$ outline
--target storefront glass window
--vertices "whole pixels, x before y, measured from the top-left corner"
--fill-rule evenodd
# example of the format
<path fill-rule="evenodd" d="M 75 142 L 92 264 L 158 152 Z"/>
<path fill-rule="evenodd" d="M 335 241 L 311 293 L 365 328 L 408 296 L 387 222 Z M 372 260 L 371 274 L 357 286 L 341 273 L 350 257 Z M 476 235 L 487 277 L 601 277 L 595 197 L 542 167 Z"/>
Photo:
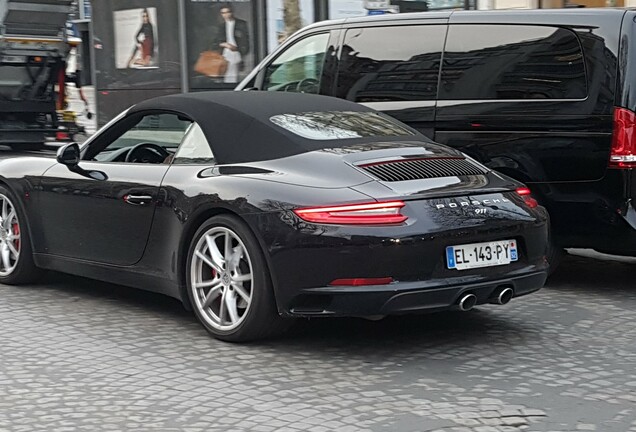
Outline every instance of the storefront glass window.
<path fill-rule="evenodd" d="M 430 9 L 436 9 L 457 8 L 462 8 L 466 5 L 464 0 L 427 0 L 429 10 Z"/>
<path fill-rule="evenodd" d="M 194 0 L 188 0 L 186 4 L 186 19 L 187 23 L 186 34 L 188 57 L 188 65 L 190 89 L 194 91 L 215 88 L 232 88 L 249 73 L 255 64 L 254 22 L 252 1 L 236 1 L 221 3 L 216 1 Z"/>
<path fill-rule="evenodd" d="M 364 4 L 363 0 L 329 0 L 329 19 L 333 19 L 348 18 L 368 15 L 368 10 L 364 8 Z"/>

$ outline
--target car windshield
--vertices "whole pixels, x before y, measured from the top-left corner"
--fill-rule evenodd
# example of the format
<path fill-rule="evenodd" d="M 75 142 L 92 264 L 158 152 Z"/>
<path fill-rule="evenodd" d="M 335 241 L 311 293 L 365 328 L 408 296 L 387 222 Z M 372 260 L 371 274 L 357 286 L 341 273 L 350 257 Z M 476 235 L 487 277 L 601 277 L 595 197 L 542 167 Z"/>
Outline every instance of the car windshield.
<path fill-rule="evenodd" d="M 370 137 L 386 137 L 409 136 L 416 135 L 413 131 L 378 113 L 374 112 L 334 111 L 330 112 L 311 112 L 295 114 L 291 113 L 272 116 L 269 121 L 301 137 L 313 140 L 331 140 Z"/>

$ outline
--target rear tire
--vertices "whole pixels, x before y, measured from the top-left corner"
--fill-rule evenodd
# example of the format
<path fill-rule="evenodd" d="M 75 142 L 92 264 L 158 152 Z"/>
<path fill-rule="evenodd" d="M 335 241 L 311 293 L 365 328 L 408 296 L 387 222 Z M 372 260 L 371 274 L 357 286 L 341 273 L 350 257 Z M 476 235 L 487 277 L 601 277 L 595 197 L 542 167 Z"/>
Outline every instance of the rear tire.
<path fill-rule="evenodd" d="M 30 283 L 38 279 L 42 271 L 36 267 L 34 263 L 31 242 L 25 216 L 16 204 L 17 201 L 12 193 L 4 186 L 0 186 L 0 284 L 17 285 Z"/>
<path fill-rule="evenodd" d="M 219 215 L 208 220 L 197 230 L 188 250 L 188 258 L 186 268 L 186 283 L 189 298 L 196 316 L 209 333 L 218 339 L 230 342 L 243 342 L 270 337 L 281 333 L 291 321 L 282 319 L 277 312 L 270 276 L 263 253 L 255 237 L 248 227 L 238 218 L 228 215 Z"/>

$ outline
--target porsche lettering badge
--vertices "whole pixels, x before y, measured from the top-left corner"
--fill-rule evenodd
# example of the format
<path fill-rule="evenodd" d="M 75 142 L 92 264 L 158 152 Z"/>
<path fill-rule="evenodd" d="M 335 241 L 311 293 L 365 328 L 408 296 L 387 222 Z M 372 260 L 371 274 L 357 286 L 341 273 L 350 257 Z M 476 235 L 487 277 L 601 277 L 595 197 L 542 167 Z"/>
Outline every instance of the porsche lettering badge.
<path fill-rule="evenodd" d="M 495 199 L 473 200 L 466 200 L 452 201 L 445 203 L 439 203 L 434 206 L 438 209 L 449 208 L 469 207 L 472 206 L 486 206 L 494 204 L 503 203 L 507 203 L 511 201 L 505 198 L 497 198 Z"/>

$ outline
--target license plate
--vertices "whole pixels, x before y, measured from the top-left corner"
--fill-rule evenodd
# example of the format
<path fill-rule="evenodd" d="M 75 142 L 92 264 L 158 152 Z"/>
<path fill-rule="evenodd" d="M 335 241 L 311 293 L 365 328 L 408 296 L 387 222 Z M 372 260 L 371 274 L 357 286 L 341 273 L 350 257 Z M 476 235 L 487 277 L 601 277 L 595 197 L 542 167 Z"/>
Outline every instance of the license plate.
<path fill-rule="evenodd" d="M 502 240 L 504 241 L 487 242 L 453 246 L 447 246 L 446 251 L 447 268 L 461 270 L 475 268 L 504 265 L 518 260 L 517 244 L 515 240 Z"/>

